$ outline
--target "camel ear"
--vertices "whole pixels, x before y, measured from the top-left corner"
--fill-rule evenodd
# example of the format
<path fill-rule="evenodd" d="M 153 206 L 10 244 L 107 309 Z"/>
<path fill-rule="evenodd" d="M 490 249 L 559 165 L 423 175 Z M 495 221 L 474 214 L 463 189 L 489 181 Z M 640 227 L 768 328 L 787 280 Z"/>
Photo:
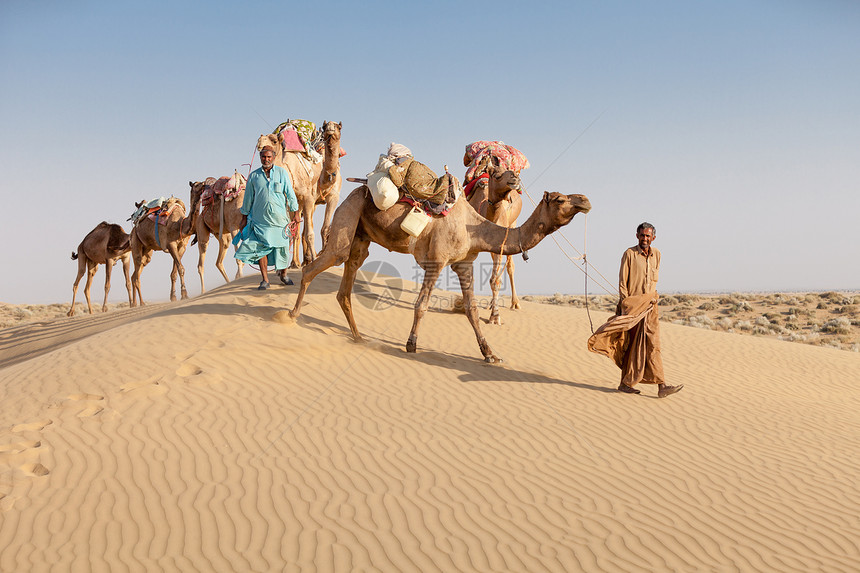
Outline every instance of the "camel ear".
<path fill-rule="evenodd" d="M 342 128 L 342 122 L 339 122 L 338 124 L 339 128 Z"/>
<path fill-rule="evenodd" d="M 548 204 L 549 204 L 550 196 L 548 191 L 545 191 L 544 194 L 543 200 Z"/>

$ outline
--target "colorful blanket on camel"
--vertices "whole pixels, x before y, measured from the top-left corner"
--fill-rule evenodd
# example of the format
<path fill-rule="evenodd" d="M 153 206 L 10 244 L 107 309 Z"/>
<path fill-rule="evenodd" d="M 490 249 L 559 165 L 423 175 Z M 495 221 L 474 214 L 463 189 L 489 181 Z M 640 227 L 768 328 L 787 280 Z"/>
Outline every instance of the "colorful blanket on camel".
<path fill-rule="evenodd" d="M 290 134 L 285 135 L 285 131 L 295 131 L 299 138 L 304 149 L 305 154 L 310 155 L 310 151 L 315 148 L 321 138 L 315 124 L 307 120 L 297 119 L 288 119 L 277 127 L 273 132 L 281 137 L 285 145 L 285 149 L 292 150 L 292 147 L 286 147 L 294 142 Z"/>
<path fill-rule="evenodd" d="M 521 151 L 500 141 L 488 141 L 480 140 L 466 146 L 464 164 L 468 167 L 464 180 L 465 185 L 486 171 L 486 166 L 492 157 L 498 158 L 502 166 L 517 173 L 530 166 L 528 159 Z"/>

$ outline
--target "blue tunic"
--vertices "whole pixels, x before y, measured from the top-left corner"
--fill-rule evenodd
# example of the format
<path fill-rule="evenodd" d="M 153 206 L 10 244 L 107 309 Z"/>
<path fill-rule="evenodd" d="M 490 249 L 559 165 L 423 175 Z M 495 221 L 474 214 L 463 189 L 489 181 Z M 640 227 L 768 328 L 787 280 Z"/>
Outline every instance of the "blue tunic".
<path fill-rule="evenodd" d="M 268 177 L 262 167 L 252 172 L 247 182 L 242 206 L 239 211 L 248 217 L 247 225 L 240 234 L 242 241 L 235 254 L 235 258 L 247 263 L 257 263 L 262 257 L 268 257 L 268 266 L 274 265 L 277 270 L 286 269 L 289 265 L 289 232 L 287 228 L 290 221 L 289 211 L 298 211 L 298 203 L 287 171 L 279 166 L 273 166 Z"/>

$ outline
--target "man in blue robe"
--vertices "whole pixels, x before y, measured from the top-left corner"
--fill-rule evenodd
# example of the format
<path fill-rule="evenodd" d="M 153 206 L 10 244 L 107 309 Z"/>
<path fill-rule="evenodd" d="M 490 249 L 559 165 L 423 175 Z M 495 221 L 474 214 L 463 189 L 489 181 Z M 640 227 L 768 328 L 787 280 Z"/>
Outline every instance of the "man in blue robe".
<path fill-rule="evenodd" d="M 274 165 L 274 149 L 269 145 L 260 150 L 261 167 L 251 173 L 246 184 L 244 199 L 240 211 L 243 216 L 241 237 L 242 241 L 235 254 L 236 258 L 247 263 L 258 263 L 263 278 L 258 288 L 263 291 L 269 287 L 267 267 L 272 264 L 278 272 L 282 282 L 287 285 L 294 284 L 286 275 L 286 270 L 290 263 L 289 256 L 290 236 L 289 232 L 290 212 L 293 212 L 292 219 L 297 225 L 301 220 L 296 196 L 291 184 L 289 173 L 282 167 Z"/>

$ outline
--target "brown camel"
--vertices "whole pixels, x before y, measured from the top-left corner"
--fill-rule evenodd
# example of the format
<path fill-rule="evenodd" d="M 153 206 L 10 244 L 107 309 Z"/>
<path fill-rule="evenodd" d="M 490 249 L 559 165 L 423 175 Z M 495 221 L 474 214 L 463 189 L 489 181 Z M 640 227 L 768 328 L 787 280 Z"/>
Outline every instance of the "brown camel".
<path fill-rule="evenodd" d="M 285 168 L 289 173 L 304 221 L 301 237 L 301 248 L 294 244 L 292 268 L 299 268 L 299 253 L 301 249 L 304 265 L 316 258 L 314 239 L 313 220 L 315 207 L 322 204 L 326 205 L 324 221 L 321 230 L 322 246 L 325 247 L 330 231 L 332 217 L 338 203 L 342 181 L 339 160 L 342 123 L 324 121 L 323 126 L 324 153 L 322 163 L 314 163 L 310 166 L 300 158 L 300 153 L 285 150 L 278 134 L 261 135 L 257 143 L 257 149 L 261 150 L 266 145 L 272 146 L 275 151 L 275 164 Z"/>
<path fill-rule="evenodd" d="M 132 275 L 133 295 L 132 306 L 136 306 L 138 300 L 144 306 L 140 285 L 140 275 L 142 270 L 150 261 L 154 250 L 169 252 L 173 260 L 171 278 L 170 301 L 176 301 L 175 288 L 177 274 L 179 275 L 181 288 L 181 298 L 185 300 L 188 296 L 184 280 L 184 268 L 181 261 L 196 222 L 198 209 L 205 182 L 189 182 L 190 188 L 191 208 L 189 214 L 185 216 L 185 205 L 179 198 L 171 198 L 168 202 L 168 208 L 175 203 L 175 207 L 166 217 L 166 225 L 158 224 L 156 237 L 156 222 L 147 216 L 140 218 L 135 224 L 131 234 L 131 250 L 134 263 L 134 271 Z M 135 205 L 141 206 L 142 202 Z"/>
<path fill-rule="evenodd" d="M 194 227 L 195 237 L 191 244 L 197 243 L 199 255 L 197 267 L 201 285 L 201 293 L 205 291 L 204 280 L 204 263 L 210 235 L 216 235 L 218 242 L 218 253 L 216 261 L 216 267 L 228 283 L 229 279 L 226 273 L 223 262 L 232 240 L 241 230 L 242 215 L 240 211 L 244 196 L 245 178 L 237 172 L 230 176 L 222 177 L 216 180 L 213 178 L 207 179 L 201 201 L 203 205 Z M 244 263 L 236 259 L 238 269 L 235 278 L 239 279 L 242 275 Z"/>
<path fill-rule="evenodd" d="M 522 210 L 522 200 L 519 192 L 521 188 L 520 177 L 516 172 L 502 168 L 496 158 L 488 165 L 486 171 L 489 177 L 480 179 L 475 184 L 468 200 L 469 204 L 481 215 L 490 221 L 505 227 L 513 227 Z M 503 269 L 507 269 L 511 290 L 511 309 L 520 309 L 514 282 L 514 264 L 512 255 L 507 255 L 504 268 L 502 264 L 503 256 L 492 252 L 492 272 L 490 278 L 490 287 L 492 293 L 489 324 L 502 324 L 499 313 L 501 278 Z"/>
<path fill-rule="evenodd" d="M 78 273 L 73 286 L 73 295 L 71 307 L 67 314 L 72 317 L 75 313 L 75 299 L 78 286 L 83 275 L 86 271 L 88 275 L 84 290 L 86 300 L 89 313 L 93 314 L 90 298 L 90 288 L 99 264 L 105 264 L 105 296 L 102 308 L 103 313 L 107 310 L 107 300 L 110 289 L 110 280 L 113 265 L 120 259 L 122 262 L 130 306 L 132 302 L 132 291 L 129 273 L 131 256 L 130 237 L 120 225 L 101 222 L 98 226 L 88 233 L 80 244 L 77 251 L 72 253 L 71 258 L 78 261 Z"/>
<path fill-rule="evenodd" d="M 356 273 L 368 255 L 370 242 L 374 242 L 392 251 L 411 254 L 426 273 L 415 306 L 413 326 L 406 344 L 407 352 L 416 352 L 418 327 L 428 307 L 432 290 L 442 270 L 449 264 L 459 278 L 466 315 L 473 328 L 482 354 L 487 362 L 501 361 L 492 351 L 481 332 L 473 289 L 473 262 L 480 252 L 492 252 L 502 255 L 513 255 L 534 247 L 547 235 L 570 222 L 576 213 L 590 211 L 590 203 L 585 196 L 545 192 L 542 201 L 524 224 L 517 228 L 507 228 L 485 220 L 468 204 L 464 197 L 460 197 L 446 216 L 432 218 L 418 238 L 411 237 L 399 227 L 412 207 L 400 202 L 382 212 L 373 203 L 367 186 L 361 186 L 350 193 L 335 212 L 330 240 L 317 259 L 303 267 L 301 284 L 291 316 L 296 318 L 300 315 L 303 298 L 312 280 L 322 271 L 345 262 L 343 275 L 337 298 L 346 317 L 355 340 L 362 340 L 352 314 L 351 295 Z"/>

